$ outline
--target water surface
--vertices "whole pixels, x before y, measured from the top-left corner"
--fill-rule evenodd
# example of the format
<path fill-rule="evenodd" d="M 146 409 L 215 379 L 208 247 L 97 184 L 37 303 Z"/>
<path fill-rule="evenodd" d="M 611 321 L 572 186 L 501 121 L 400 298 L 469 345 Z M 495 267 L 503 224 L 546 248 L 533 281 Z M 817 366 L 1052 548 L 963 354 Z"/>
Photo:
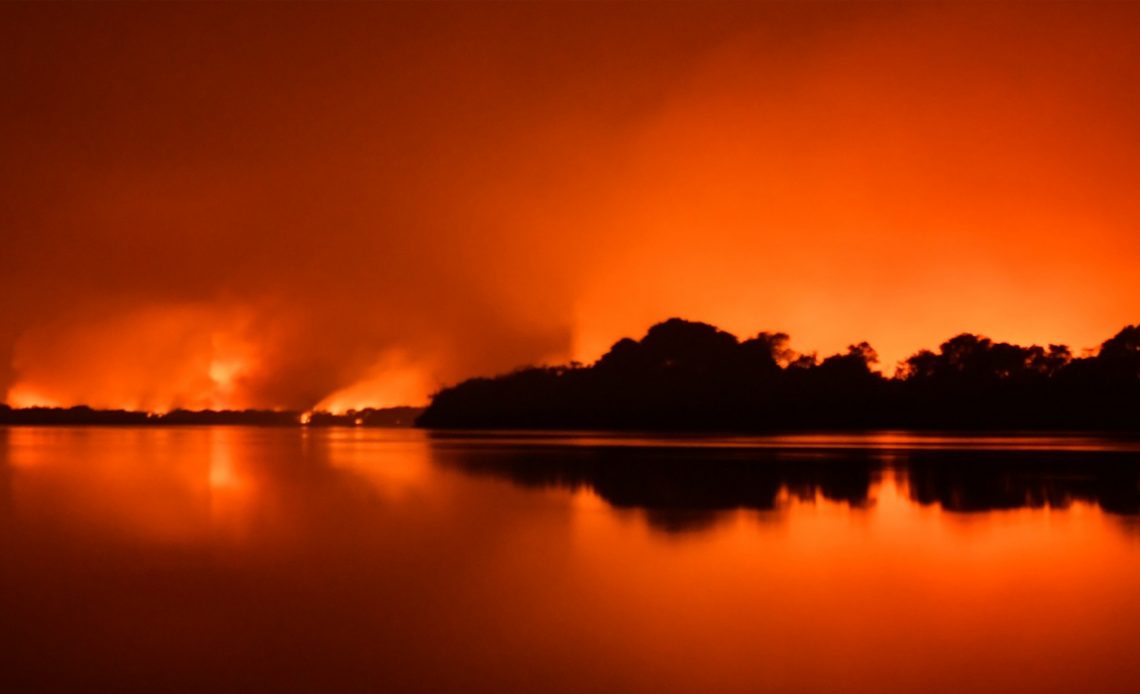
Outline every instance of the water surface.
<path fill-rule="evenodd" d="M 893 433 L 767 437 L 658 437 L 528 433 L 484 434 L 365 429 L 141 428 L 0 428 L 0 689 L 7 691 L 585 691 L 785 691 L 789 692 L 1134 691 L 1140 672 L 1140 441 L 1091 436 L 942 436 Z"/>

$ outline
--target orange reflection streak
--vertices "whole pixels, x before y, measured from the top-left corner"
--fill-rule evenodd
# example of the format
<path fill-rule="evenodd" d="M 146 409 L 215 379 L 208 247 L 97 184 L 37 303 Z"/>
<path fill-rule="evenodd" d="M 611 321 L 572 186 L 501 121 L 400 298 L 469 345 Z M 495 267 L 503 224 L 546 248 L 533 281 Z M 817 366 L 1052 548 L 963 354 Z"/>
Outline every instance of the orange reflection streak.
<path fill-rule="evenodd" d="M 547 446 L 636 448 L 661 446 L 680 449 L 763 449 L 840 451 L 845 450 L 902 451 L 908 450 L 985 451 L 1140 451 L 1140 441 L 1127 438 L 1108 438 L 1082 434 L 1001 434 L 959 435 L 912 431 L 751 435 L 679 435 L 608 432 L 527 431 L 451 432 L 442 435 L 448 443 L 459 444 L 491 443 L 508 446 L 524 446 L 528 444 Z"/>
<path fill-rule="evenodd" d="M 258 488 L 252 476 L 255 472 L 242 469 L 242 464 L 237 456 L 243 452 L 243 437 L 239 429 L 215 428 L 209 431 L 209 457 L 208 480 L 211 526 L 214 532 L 223 531 L 234 541 L 248 541 L 251 522 L 254 516 L 253 505 L 257 500 Z"/>
<path fill-rule="evenodd" d="M 318 438 L 314 443 L 327 453 L 328 463 L 333 469 L 349 471 L 363 479 L 382 497 L 388 499 L 404 499 L 410 497 L 422 497 L 431 481 L 430 459 L 418 432 L 397 429 L 387 430 L 353 428 L 349 430 L 335 430 L 313 431 L 311 435 Z"/>
<path fill-rule="evenodd" d="M 47 429 L 18 427 L 7 430 L 7 463 L 19 472 L 15 480 L 17 513 L 36 515 L 55 513 L 52 509 L 66 508 L 72 519 L 111 534 L 160 542 L 202 541 L 215 530 L 242 524 L 254 500 L 257 486 L 243 467 L 237 431 L 223 429 L 197 430 L 161 429 L 71 428 Z"/>

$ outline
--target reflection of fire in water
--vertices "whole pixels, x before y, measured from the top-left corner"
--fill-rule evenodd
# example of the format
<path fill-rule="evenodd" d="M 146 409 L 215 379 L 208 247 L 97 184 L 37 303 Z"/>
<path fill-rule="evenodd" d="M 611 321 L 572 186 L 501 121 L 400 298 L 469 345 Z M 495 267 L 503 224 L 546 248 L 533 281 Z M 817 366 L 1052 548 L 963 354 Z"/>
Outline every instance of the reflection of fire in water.
<path fill-rule="evenodd" d="M 431 473 L 428 448 L 421 431 L 400 429 L 377 429 L 360 427 L 356 429 L 325 429 L 320 432 L 319 444 L 327 455 L 330 466 L 335 469 L 348 471 L 367 481 L 377 493 L 388 499 L 404 498 L 421 493 Z"/>
<path fill-rule="evenodd" d="M 249 510 L 254 488 L 248 475 L 242 473 L 240 466 L 235 464 L 233 453 L 238 442 L 234 438 L 241 435 L 236 430 L 216 429 L 209 432 L 208 486 L 211 523 L 215 530 L 226 529 L 231 536 L 246 536 L 246 526 L 249 519 Z"/>
<path fill-rule="evenodd" d="M 238 485 L 238 478 L 228 457 L 215 454 L 211 457 L 208 475 L 209 485 L 212 490 L 232 488 Z"/>
<path fill-rule="evenodd" d="M 220 429 L 210 431 L 208 475 L 209 486 L 212 493 L 222 490 L 233 490 L 242 488 L 246 486 L 244 478 L 239 473 L 233 461 L 232 449 L 233 445 L 231 440 L 235 431 Z"/>

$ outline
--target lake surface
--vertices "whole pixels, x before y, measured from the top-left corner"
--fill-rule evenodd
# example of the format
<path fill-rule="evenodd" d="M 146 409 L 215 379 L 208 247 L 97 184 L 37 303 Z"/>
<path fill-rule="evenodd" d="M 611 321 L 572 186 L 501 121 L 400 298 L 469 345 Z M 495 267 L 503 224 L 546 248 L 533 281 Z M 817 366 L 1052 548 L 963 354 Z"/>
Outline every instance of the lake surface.
<path fill-rule="evenodd" d="M 471 434 L 372 429 L 94 428 L 0 428 L 0 691 L 409 691 L 1136 692 L 1140 671 L 1140 441 L 1089 436 L 930 436 L 899 434 L 652 438 L 590 434 Z"/>

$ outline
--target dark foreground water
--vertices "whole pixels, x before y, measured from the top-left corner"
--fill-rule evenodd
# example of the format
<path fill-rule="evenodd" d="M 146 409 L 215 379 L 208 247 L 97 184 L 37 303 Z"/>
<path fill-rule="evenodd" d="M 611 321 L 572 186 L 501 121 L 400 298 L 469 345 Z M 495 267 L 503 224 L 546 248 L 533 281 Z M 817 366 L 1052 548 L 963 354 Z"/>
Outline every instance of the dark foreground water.
<path fill-rule="evenodd" d="M 651 439 L 589 435 L 428 435 L 420 431 L 222 428 L 0 428 L 0 691 L 420 691 L 1135 692 L 1140 685 L 1140 447 L 1136 441 L 1080 437 L 949 437 L 898 435 Z"/>

